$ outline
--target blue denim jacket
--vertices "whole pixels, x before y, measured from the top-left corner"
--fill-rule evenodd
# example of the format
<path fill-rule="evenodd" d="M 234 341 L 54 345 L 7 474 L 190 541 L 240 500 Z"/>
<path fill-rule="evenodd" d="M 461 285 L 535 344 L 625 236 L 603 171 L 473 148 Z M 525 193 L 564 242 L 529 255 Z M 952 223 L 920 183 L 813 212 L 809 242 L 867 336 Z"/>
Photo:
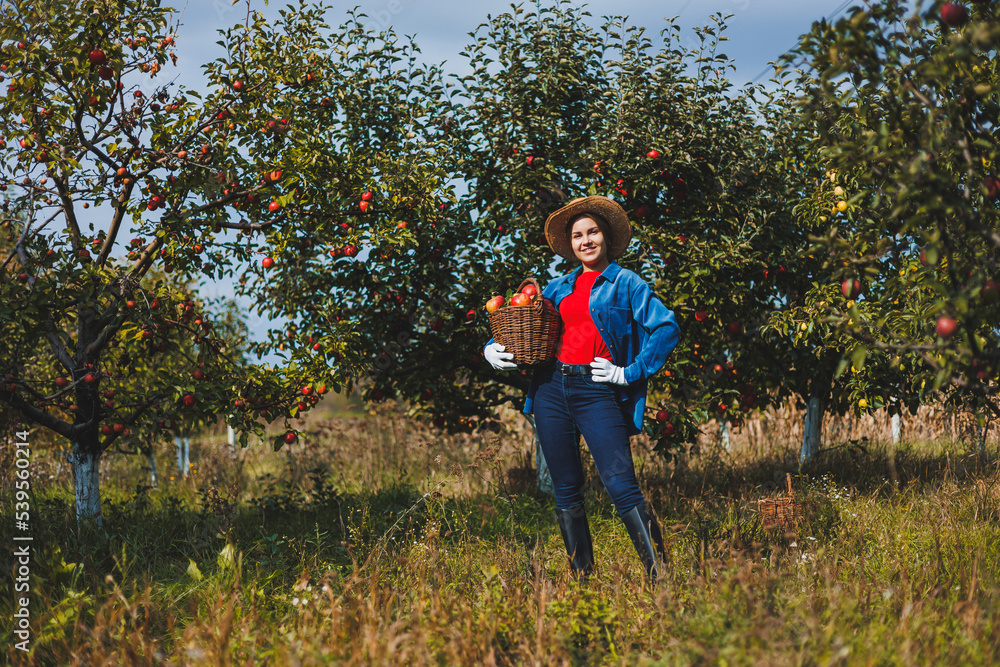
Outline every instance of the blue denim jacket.
<path fill-rule="evenodd" d="M 648 379 L 660 369 L 678 342 L 680 330 L 673 312 L 669 310 L 640 276 L 612 261 L 596 280 L 590 295 L 591 314 L 601 336 L 611 353 L 613 363 L 623 368 L 627 386 L 615 385 L 619 402 L 632 436 L 641 431 L 644 414 Z M 572 293 L 576 279 L 582 271 L 582 265 L 572 272 L 551 281 L 544 289 L 543 296 L 553 302 L 558 310 L 561 300 Z M 530 384 L 523 413 L 532 414 L 532 405 L 537 386 L 537 376 Z"/>

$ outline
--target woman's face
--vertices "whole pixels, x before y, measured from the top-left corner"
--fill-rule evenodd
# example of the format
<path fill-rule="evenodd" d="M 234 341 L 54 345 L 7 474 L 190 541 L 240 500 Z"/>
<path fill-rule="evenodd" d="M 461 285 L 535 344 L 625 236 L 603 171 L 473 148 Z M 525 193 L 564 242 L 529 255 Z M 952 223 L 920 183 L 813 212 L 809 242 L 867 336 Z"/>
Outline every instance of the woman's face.
<path fill-rule="evenodd" d="M 606 240 L 597 222 L 589 216 L 584 216 L 574 222 L 570 231 L 570 238 L 571 246 L 575 255 L 584 265 L 586 270 L 601 270 L 608 264 Z"/>

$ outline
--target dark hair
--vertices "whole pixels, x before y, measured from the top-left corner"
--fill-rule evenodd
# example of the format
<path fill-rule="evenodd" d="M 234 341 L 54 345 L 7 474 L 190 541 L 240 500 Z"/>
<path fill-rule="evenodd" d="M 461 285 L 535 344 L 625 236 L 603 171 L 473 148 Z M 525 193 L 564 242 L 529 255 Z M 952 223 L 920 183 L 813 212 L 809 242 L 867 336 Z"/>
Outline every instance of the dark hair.
<path fill-rule="evenodd" d="M 584 212 L 576 215 L 568 220 L 565 231 L 567 238 L 571 233 L 572 228 L 576 221 L 583 218 L 591 218 L 596 222 L 609 246 L 613 240 L 609 224 L 606 219 L 597 213 L 589 212 Z"/>

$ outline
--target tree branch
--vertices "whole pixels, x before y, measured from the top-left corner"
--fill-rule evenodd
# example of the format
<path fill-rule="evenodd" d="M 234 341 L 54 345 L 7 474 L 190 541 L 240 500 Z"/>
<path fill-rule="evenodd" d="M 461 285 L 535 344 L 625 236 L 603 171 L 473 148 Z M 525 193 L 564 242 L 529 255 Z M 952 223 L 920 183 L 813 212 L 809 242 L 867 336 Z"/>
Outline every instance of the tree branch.
<path fill-rule="evenodd" d="M 16 394 L 14 394 L 2 399 L 8 404 L 30 420 L 53 431 L 71 440 L 72 427 L 69 423 L 57 418 L 42 410 L 31 405 L 21 397 Z"/>

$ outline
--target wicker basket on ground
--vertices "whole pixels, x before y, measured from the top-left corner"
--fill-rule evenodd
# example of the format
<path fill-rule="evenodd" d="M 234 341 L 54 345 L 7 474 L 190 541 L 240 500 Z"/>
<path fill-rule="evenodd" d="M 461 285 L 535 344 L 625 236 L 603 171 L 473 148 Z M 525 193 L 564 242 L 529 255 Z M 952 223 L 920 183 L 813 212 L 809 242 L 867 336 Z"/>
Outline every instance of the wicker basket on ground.
<path fill-rule="evenodd" d="M 550 362 L 555 358 L 556 348 L 561 331 L 561 318 L 551 302 L 542 298 L 540 289 L 536 280 L 529 278 L 523 281 L 517 292 L 521 291 L 528 284 L 534 285 L 539 295 L 530 306 L 508 306 L 488 314 L 492 334 L 495 340 L 504 346 L 506 352 L 513 353 L 515 363 L 521 366 L 541 365 Z"/>
<path fill-rule="evenodd" d="M 758 508 L 762 526 L 765 530 L 787 532 L 793 531 L 804 516 L 804 503 L 793 496 L 791 474 L 786 472 L 786 483 L 787 493 L 786 497 L 764 499 L 758 500 Z"/>

